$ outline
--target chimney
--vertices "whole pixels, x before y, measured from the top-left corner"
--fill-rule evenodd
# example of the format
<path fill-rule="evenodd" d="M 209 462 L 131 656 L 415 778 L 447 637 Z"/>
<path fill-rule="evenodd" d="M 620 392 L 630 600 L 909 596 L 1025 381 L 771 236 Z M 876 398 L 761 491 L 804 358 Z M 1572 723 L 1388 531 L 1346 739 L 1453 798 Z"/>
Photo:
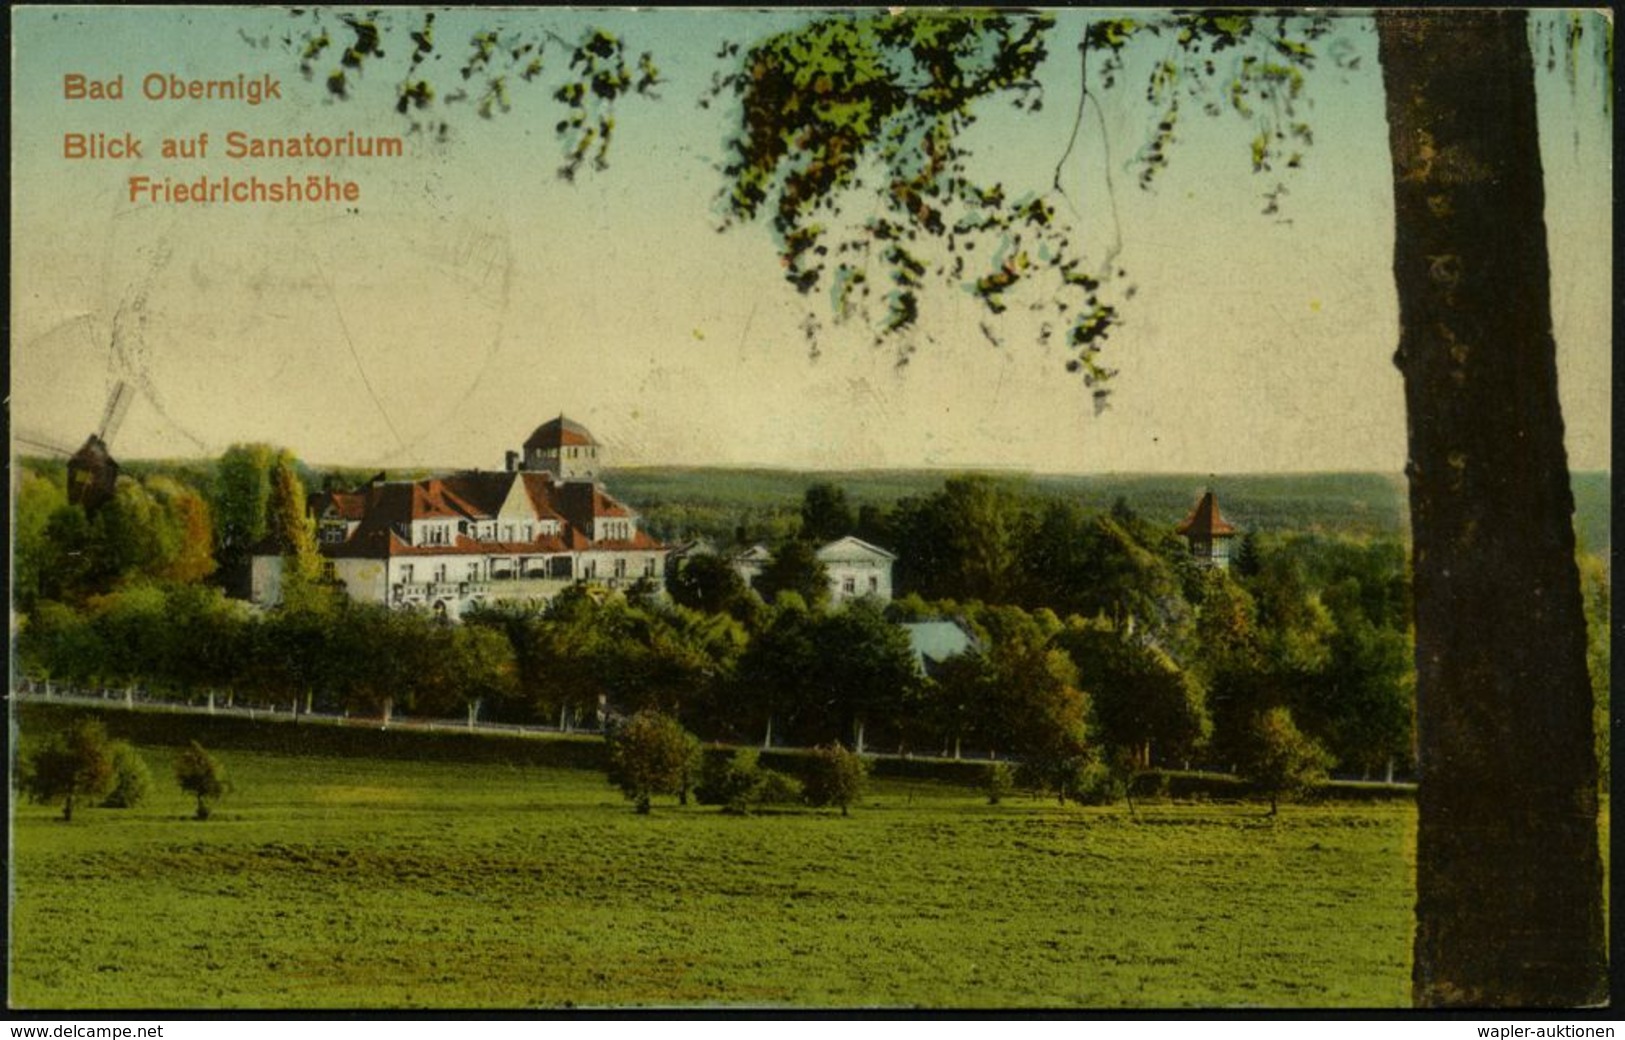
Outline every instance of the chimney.
<path fill-rule="evenodd" d="M 513 473 L 519 469 L 519 463 L 520 453 L 516 451 L 510 450 L 506 452 L 506 470 Z"/>

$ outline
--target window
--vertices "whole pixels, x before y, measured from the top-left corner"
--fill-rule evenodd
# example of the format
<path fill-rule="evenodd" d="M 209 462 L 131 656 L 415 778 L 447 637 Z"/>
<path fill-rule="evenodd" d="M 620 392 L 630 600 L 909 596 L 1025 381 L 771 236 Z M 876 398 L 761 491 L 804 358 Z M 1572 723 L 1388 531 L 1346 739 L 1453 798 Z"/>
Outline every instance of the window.
<path fill-rule="evenodd" d="M 627 562 L 624 557 L 618 558 L 614 561 L 614 576 L 617 578 L 625 578 L 627 571 Z"/>
<path fill-rule="evenodd" d="M 874 593 L 878 593 L 879 589 L 879 582 L 877 576 L 870 576 L 868 580 L 869 592 Z"/>
<path fill-rule="evenodd" d="M 399 572 L 399 578 L 402 583 L 413 583 L 413 566 L 410 564 L 401 564 Z"/>
<path fill-rule="evenodd" d="M 842 592 L 847 595 L 853 595 L 856 591 L 856 582 L 854 577 L 849 576 L 842 579 Z"/>
<path fill-rule="evenodd" d="M 468 573 L 467 577 L 469 581 L 478 581 L 480 576 L 480 566 L 478 562 L 472 562 L 468 564 Z"/>
<path fill-rule="evenodd" d="M 433 580 L 438 583 L 444 583 L 447 579 L 447 567 L 445 563 L 435 564 L 434 571 Z"/>
<path fill-rule="evenodd" d="M 643 576 L 648 577 L 654 577 L 656 573 L 656 560 L 653 556 L 644 560 Z"/>

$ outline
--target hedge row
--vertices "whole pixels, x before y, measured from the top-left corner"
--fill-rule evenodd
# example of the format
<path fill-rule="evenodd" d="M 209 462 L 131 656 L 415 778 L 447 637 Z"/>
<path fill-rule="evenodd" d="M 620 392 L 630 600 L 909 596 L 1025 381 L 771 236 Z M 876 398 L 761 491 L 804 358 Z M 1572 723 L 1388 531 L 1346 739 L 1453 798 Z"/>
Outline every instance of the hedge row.
<path fill-rule="evenodd" d="M 211 750 L 259 751 L 294 756 L 373 758 L 400 760 L 496 763 L 602 770 L 606 762 L 605 742 L 598 736 L 555 734 L 524 735 L 415 730 L 408 724 L 382 728 L 376 720 L 339 723 L 271 716 L 260 719 L 154 709 L 103 708 L 72 704 L 59 705 L 33 701 L 13 703 L 17 723 L 26 731 L 50 732 L 81 715 L 93 714 L 104 722 L 110 736 L 140 745 L 183 746 L 194 739 Z"/>
<path fill-rule="evenodd" d="M 288 716 L 258 719 L 149 709 L 56 704 L 13 701 L 14 718 L 25 731 L 50 733 L 79 715 L 94 714 L 105 723 L 110 736 L 144 746 L 182 746 L 195 739 L 212 750 L 259 751 L 286 755 L 509 764 L 603 770 L 607 763 L 607 746 L 599 736 L 546 733 L 529 735 L 416 730 L 406 723 L 383 728 L 375 721 L 338 724 L 326 721 L 295 721 Z M 1178 800 L 1239 801 L 1257 797 L 1249 784 L 1226 774 L 1150 770 L 1135 779 L 1135 797 Z M 871 759 L 871 773 L 877 777 L 938 782 L 980 790 L 990 763 L 982 760 L 885 756 Z M 1322 789 L 1321 798 L 1342 801 L 1383 801 L 1414 798 L 1415 785 L 1333 781 Z M 806 749 L 767 749 L 760 752 L 761 765 L 798 777 L 805 772 Z M 708 744 L 706 756 L 727 757 L 737 748 Z"/>

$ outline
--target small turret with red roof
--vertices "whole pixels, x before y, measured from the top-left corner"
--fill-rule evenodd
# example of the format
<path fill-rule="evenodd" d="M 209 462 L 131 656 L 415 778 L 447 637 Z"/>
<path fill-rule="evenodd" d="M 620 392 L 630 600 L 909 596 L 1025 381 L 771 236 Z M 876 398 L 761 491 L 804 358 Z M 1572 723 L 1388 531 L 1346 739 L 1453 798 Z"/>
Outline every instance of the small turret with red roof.
<path fill-rule="evenodd" d="M 1231 557 L 1231 546 L 1238 530 L 1222 517 L 1214 491 L 1208 489 L 1189 516 L 1176 527 L 1176 532 L 1187 539 L 1192 557 L 1201 565 L 1228 569 Z"/>

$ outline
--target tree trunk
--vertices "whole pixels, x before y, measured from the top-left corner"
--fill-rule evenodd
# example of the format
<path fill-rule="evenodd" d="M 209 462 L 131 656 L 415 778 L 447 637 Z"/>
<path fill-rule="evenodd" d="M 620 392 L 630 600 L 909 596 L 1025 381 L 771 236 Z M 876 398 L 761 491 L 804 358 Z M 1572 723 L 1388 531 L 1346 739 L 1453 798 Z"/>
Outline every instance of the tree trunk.
<path fill-rule="evenodd" d="M 1419 809 L 1413 999 L 1418 1005 L 1559 1006 L 1595 1003 L 1606 995 L 1596 763 L 1570 488 L 1558 395 L 1533 71 L 1524 12 L 1383 10 L 1377 16 L 1395 185 L 1395 272 L 1400 310 L 1400 342 L 1395 361 L 1405 377 L 1416 636 Z"/>

